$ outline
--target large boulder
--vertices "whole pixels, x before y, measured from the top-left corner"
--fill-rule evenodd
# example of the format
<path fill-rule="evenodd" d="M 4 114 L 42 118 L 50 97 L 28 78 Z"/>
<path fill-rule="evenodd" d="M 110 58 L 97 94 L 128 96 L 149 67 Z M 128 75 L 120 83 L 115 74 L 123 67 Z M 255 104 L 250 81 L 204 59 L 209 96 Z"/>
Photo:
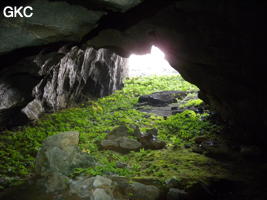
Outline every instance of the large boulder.
<path fill-rule="evenodd" d="M 36 158 L 36 162 L 35 173 L 42 181 L 45 187 L 48 192 L 52 192 L 66 189 L 70 180 L 69 177 L 75 168 L 84 167 L 91 167 L 95 165 L 95 160 L 86 153 L 81 152 L 78 147 L 79 139 L 79 133 L 74 131 L 68 131 L 70 132 L 65 132 L 55 135 L 48 137 L 43 143 L 42 147 L 38 153 Z"/>
<path fill-rule="evenodd" d="M 127 153 L 131 151 L 135 151 L 140 149 L 142 145 L 141 144 L 141 143 L 136 140 L 138 139 L 130 138 L 131 134 L 129 129 L 125 126 L 123 125 L 113 129 L 106 137 L 105 139 L 101 141 L 101 147 L 106 150 L 112 150 L 117 151 L 123 153 Z"/>

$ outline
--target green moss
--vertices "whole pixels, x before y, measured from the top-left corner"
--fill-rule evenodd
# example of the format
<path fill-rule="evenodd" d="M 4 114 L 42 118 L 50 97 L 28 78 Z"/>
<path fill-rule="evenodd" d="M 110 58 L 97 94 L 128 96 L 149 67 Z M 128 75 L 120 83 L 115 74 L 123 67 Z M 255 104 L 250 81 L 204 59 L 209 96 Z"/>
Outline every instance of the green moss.
<path fill-rule="evenodd" d="M 186 103 L 181 105 L 180 108 L 184 108 L 189 107 L 198 106 L 202 104 L 204 102 L 200 99 L 192 99 L 186 102 Z"/>
<path fill-rule="evenodd" d="M 77 169 L 73 172 L 73 176 L 83 173 L 91 175 L 98 175 L 108 173 L 131 177 L 140 177 L 147 176 L 156 178 L 162 180 L 175 176 L 188 182 L 210 176 L 221 176 L 226 173 L 220 167 L 218 163 L 201 155 L 190 152 L 189 150 L 179 149 L 174 150 L 173 146 L 182 144 L 189 141 L 194 136 L 206 134 L 211 134 L 218 131 L 219 127 L 215 126 L 205 119 L 206 114 L 197 114 L 192 111 L 187 111 L 170 117 L 166 120 L 153 114 L 149 115 L 138 111 L 133 107 L 137 103 L 139 95 L 148 94 L 159 91 L 170 90 L 197 91 L 198 88 L 185 81 L 179 76 L 165 76 L 160 77 L 133 78 L 125 81 L 125 87 L 121 90 L 116 92 L 112 95 L 92 101 L 89 101 L 73 108 L 65 109 L 56 113 L 44 115 L 35 125 L 24 127 L 16 131 L 5 131 L 0 134 L 0 156 L 1 158 L 0 171 L 1 176 L 11 176 L 20 178 L 26 178 L 32 171 L 36 154 L 40 147 L 43 140 L 48 136 L 64 131 L 75 130 L 80 132 L 80 148 L 85 152 L 89 153 L 96 158 L 101 165 L 94 168 L 81 169 Z M 110 151 L 99 151 L 98 144 L 114 127 L 125 124 L 130 128 L 134 126 L 139 126 L 142 131 L 156 127 L 159 131 L 159 138 L 166 141 L 168 148 L 164 150 L 152 151 L 142 150 L 124 155 Z M 118 162 L 127 164 L 127 168 L 120 168 L 116 166 Z"/>

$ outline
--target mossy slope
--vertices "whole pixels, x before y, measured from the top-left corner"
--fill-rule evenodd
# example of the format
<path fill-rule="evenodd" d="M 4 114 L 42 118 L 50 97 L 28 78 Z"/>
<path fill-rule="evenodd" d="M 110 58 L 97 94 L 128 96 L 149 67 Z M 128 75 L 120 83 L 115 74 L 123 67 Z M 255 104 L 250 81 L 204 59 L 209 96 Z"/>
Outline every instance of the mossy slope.
<path fill-rule="evenodd" d="M 36 154 L 41 145 L 41 142 L 48 136 L 64 131 L 75 130 L 80 132 L 80 146 L 82 150 L 95 156 L 102 165 L 95 168 L 83 169 L 77 169 L 73 172 L 73 176 L 83 173 L 94 175 L 99 174 L 114 174 L 131 177 L 150 177 L 163 181 L 171 177 L 175 177 L 182 180 L 184 184 L 189 184 L 213 176 L 223 177 L 227 175 L 227 171 L 221 167 L 220 163 L 210 158 L 194 153 L 189 149 L 182 148 L 184 144 L 191 143 L 191 139 L 196 136 L 203 135 L 211 135 L 221 129 L 207 120 L 208 113 L 198 114 L 193 111 L 188 110 L 165 119 L 152 114 L 148 114 L 137 111 L 134 106 L 137 102 L 140 95 L 149 94 L 153 92 L 168 90 L 198 91 L 198 88 L 183 80 L 181 76 L 167 76 L 165 77 L 158 77 L 136 78 L 126 80 L 124 89 L 117 91 L 112 95 L 95 100 L 91 100 L 85 103 L 72 108 L 66 109 L 56 113 L 44 115 L 35 125 L 27 126 L 15 131 L 4 131 L 0 136 L 0 155 L 1 159 L 0 170 L 0 174 L 5 181 L 2 187 L 6 187 L 18 183 L 28 177 L 32 171 Z M 139 126 L 142 131 L 156 127 L 159 131 L 159 138 L 167 143 L 167 148 L 163 150 L 145 150 L 143 149 L 139 152 L 134 152 L 124 155 L 109 151 L 100 151 L 98 145 L 103 138 L 115 127 L 120 125 L 126 125 L 131 129 L 135 126 Z M 118 167 L 118 163 L 124 163 L 128 167 L 122 168 Z M 189 106 L 201 103 L 199 100 L 193 103 L 183 102 L 189 104 Z"/>

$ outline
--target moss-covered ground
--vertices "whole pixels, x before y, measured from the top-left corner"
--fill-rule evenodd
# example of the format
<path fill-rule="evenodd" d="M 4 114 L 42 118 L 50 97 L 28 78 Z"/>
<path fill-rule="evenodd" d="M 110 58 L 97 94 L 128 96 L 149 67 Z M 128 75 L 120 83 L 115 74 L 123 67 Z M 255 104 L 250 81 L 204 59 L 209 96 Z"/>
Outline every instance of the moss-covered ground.
<path fill-rule="evenodd" d="M 210 177 L 223 177 L 228 176 L 227 170 L 217 161 L 204 155 L 199 154 L 192 152 L 191 148 L 186 148 L 183 146 L 192 144 L 194 137 L 203 135 L 211 137 L 215 134 L 220 131 L 220 127 L 212 123 L 208 120 L 208 113 L 198 114 L 190 110 L 165 118 L 141 112 L 135 109 L 136 104 L 140 95 L 149 94 L 155 92 L 167 90 L 198 91 L 198 88 L 185 81 L 179 76 L 135 78 L 129 79 L 125 81 L 125 87 L 121 90 L 117 91 L 112 95 L 87 102 L 72 108 L 65 109 L 53 114 L 45 114 L 36 124 L 26 126 L 10 131 L 3 131 L 0 135 L 0 155 L 1 159 L 0 170 L 0 177 L 3 181 L 1 187 L 3 188 L 18 184 L 27 178 L 32 174 L 36 154 L 40 147 L 42 142 L 46 137 L 64 131 L 75 130 L 80 132 L 80 148 L 95 157 L 101 165 L 94 168 L 80 169 L 76 169 L 72 175 L 75 176 L 82 173 L 93 175 L 102 174 L 115 174 L 135 178 L 152 178 L 163 182 L 169 178 L 174 177 L 179 180 L 186 186 L 202 180 L 204 181 Z M 110 151 L 100 150 L 98 145 L 103 138 L 115 127 L 121 125 L 127 125 L 130 129 L 138 125 L 142 131 L 153 128 L 157 128 L 159 132 L 158 138 L 167 142 L 167 148 L 160 150 L 146 150 L 142 149 L 137 152 L 131 152 L 128 154 L 121 154 Z M 181 107 L 196 106 L 203 102 L 198 99 L 185 102 Z M 118 163 L 123 163 L 126 167 L 122 168 L 118 167 Z"/>

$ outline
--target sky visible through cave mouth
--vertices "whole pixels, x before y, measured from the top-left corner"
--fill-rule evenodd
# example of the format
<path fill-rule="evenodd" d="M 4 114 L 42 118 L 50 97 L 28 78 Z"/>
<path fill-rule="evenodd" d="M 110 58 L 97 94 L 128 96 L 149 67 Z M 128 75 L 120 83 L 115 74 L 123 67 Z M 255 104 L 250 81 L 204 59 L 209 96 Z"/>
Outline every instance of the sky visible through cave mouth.
<path fill-rule="evenodd" d="M 128 66 L 129 72 L 128 76 L 131 77 L 150 76 L 154 75 L 158 76 L 169 75 L 175 75 L 179 74 L 175 69 L 171 67 L 167 60 L 165 58 L 165 54 L 157 47 L 152 45 L 150 54 L 141 55 L 137 55 L 133 54 L 129 57 L 128 62 Z"/>

